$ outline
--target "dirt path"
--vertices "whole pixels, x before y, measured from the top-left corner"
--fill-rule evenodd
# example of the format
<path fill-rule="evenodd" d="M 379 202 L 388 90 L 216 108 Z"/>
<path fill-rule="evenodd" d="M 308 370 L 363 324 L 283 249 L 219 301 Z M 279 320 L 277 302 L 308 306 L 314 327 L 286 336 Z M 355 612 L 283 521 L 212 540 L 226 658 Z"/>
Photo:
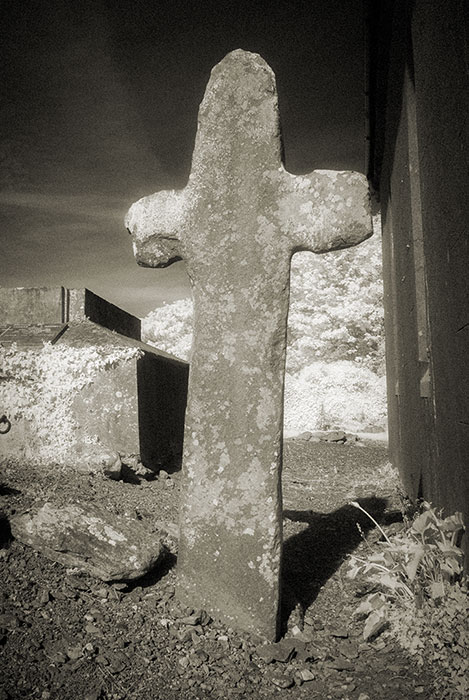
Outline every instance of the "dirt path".
<path fill-rule="evenodd" d="M 345 574 L 347 553 L 367 547 L 356 525 L 357 521 L 368 540 L 378 539 L 379 532 L 368 529 L 372 523 L 348 502 L 357 499 L 389 529 L 395 528 L 395 511 L 399 506 L 396 476 L 387 464 L 387 452 L 383 444 L 338 445 L 287 440 L 284 451 L 284 585 L 283 624 L 288 636 L 295 621 L 304 626 L 304 639 L 288 661 L 267 663 L 258 654 L 255 641 L 215 623 L 190 627 L 178 621 L 190 611 L 179 609 L 174 597 L 176 540 L 170 540 L 173 550 L 165 567 L 133 585 L 107 584 L 54 563 L 8 537 L 8 516 L 48 500 L 58 504 L 88 501 L 104 503 L 116 513 L 128 513 L 151 526 L 177 522 L 179 473 L 166 480 L 145 481 L 128 472 L 129 482 L 115 482 L 54 467 L 47 468 L 11 462 L 2 464 L 0 503 L 3 514 L 3 547 L 0 551 L 0 700 L 23 698 L 74 700 L 158 700 L 230 698 L 276 698 L 281 694 L 290 699 L 340 698 L 354 700 L 433 698 L 429 668 L 424 673 L 385 636 L 367 644 L 362 641 L 362 625 L 352 617 L 366 581 L 350 581 Z M 308 679 L 301 683 L 299 671 Z"/>

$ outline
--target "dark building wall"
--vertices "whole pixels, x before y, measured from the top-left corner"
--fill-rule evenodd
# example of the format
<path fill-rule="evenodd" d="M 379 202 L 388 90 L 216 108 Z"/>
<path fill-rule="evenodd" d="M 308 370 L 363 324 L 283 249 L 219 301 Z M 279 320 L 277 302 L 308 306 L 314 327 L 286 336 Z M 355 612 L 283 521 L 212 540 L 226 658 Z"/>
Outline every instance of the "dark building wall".
<path fill-rule="evenodd" d="M 146 353 L 137 360 L 138 418 L 140 452 L 142 463 L 156 471 L 162 468 L 171 472 L 181 467 L 183 444 L 185 414 L 187 399 L 189 365 L 185 362 L 174 360 L 151 353 Z"/>
<path fill-rule="evenodd" d="M 398 466 L 406 488 L 413 497 L 421 495 L 449 513 L 461 510 L 469 524 L 469 160 L 468 125 L 469 104 L 468 63 L 468 10 L 465 1 L 423 0 L 370 3 L 372 179 L 380 197 L 383 222 L 383 248 L 390 445 L 392 460 Z"/>
<path fill-rule="evenodd" d="M 87 289 L 71 289 L 67 291 L 66 321 L 70 321 L 83 319 L 85 317 L 94 322 L 110 330 L 131 338 L 137 340 L 141 340 L 141 323 L 140 319 L 125 311 Z"/>

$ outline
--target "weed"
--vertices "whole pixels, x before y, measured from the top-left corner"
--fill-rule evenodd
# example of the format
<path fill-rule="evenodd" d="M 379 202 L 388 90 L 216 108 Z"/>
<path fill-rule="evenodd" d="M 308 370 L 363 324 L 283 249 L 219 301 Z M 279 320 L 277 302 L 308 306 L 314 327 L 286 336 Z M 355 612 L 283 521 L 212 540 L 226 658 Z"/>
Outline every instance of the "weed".
<path fill-rule="evenodd" d="M 382 530 L 384 541 L 365 559 L 351 554 L 348 575 L 352 579 L 360 575 L 365 576 L 373 585 L 373 592 L 365 598 L 355 612 L 357 616 L 365 619 L 363 636 L 365 640 L 371 639 L 388 627 L 390 635 L 422 665 L 426 662 L 439 665 L 443 673 L 439 675 L 437 689 L 441 698 L 465 698 L 469 692 L 468 670 L 469 648 L 469 634 L 467 630 L 469 599 L 467 584 L 463 576 L 463 552 L 459 546 L 464 528 L 460 512 L 445 518 L 428 503 L 423 501 L 420 511 L 403 532 L 388 537 Z M 351 504 L 363 511 L 381 528 L 357 502 Z"/>

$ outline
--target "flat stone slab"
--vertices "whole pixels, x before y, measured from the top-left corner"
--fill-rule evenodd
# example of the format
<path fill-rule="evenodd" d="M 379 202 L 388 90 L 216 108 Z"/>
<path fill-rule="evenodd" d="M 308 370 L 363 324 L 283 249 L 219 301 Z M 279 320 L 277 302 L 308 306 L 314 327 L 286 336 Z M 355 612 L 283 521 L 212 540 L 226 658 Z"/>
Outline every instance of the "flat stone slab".
<path fill-rule="evenodd" d="M 239 50 L 230 53 L 213 69 L 201 106 L 190 177 L 185 189 L 159 192 L 135 202 L 125 220 L 133 239 L 134 252 L 139 265 L 162 268 L 181 258 L 185 261 L 194 297 L 194 333 L 185 426 L 178 565 L 178 598 L 195 609 L 201 608 L 230 625 L 272 640 L 278 635 L 282 538 L 281 471 L 284 375 L 291 258 L 295 251 L 308 250 L 319 253 L 355 245 L 372 234 L 367 180 L 360 173 L 319 170 L 298 177 L 287 172 L 283 166 L 275 75 L 259 55 Z"/>
<path fill-rule="evenodd" d="M 13 536 L 22 543 L 31 546 L 50 559 L 69 567 L 76 567 L 85 572 L 105 581 L 118 580 L 132 580 L 140 577 L 156 566 L 165 549 L 157 535 L 151 533 L 137 520 L 115 515 L 103 508 L 90 504 L 72 505 L 57 507 L 50 503 L 11 518 L 10 525 Z"/>

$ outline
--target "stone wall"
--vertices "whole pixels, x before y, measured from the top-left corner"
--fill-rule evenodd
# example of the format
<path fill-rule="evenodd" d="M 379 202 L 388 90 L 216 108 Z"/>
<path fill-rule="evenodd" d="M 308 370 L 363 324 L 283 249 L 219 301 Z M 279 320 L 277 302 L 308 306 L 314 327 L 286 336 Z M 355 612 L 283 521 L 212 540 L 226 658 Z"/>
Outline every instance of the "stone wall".
<path fill-rule="evenodd" d="M 63 287 L 21 288 L 6 288 L 0 287 L 0 326 L 14 325 L 51 324 L 58 324 L 66 322 L 64 311 L 64 306 L 66 291 Z"/>
<path fill-rule="evenodd" d="M 137 340 L 141 340 L 141 323 L 139 319 L 85 288 L 77 289 L 68 289 L 64 287 L 22 288 L 0 288 L 0 326 L 37 325 L 66 323 L 72 321 L 78 321 L 86 318 L 113 331 Z"/>
<path fill-rule="evenodd" d="M 89 291 L 90 290 L 44 289 L 0 289 L 0 302 L 5 310 L 3 320 L 5 332 L 0 335 L 0 415 L 6 414 L 11 423 L 10 432 L 0 435 L 0 457 L 34 458 L 59 463 L 73 463 L 79 460 L 84 447 L 117 451 L 124 455 L 139 455 L 144 465 L 154 470 L 164 467 L 168 472 L 178 468 L 181 461 L 189 365 L 140 341 L 140 320 L 125 312 Z M 40 324 L 48 324 L 55 332 L 44 335 Z M 43 345 L 42 339 L 52 340 L 52 345 Z M 57 324 L 61 329 L 60 334 L 55 333 Z"/>
<path fill-rule="evenodd" d="M 66 291 L 68 292 L 67 305 L 67 321 L 77 321 L 81 319 L 86 318 L 108 329 L 137 340 L 141 340 L 141 321 L 131 314 L 123 310 L 87 289 L 71 289 Z"/>

